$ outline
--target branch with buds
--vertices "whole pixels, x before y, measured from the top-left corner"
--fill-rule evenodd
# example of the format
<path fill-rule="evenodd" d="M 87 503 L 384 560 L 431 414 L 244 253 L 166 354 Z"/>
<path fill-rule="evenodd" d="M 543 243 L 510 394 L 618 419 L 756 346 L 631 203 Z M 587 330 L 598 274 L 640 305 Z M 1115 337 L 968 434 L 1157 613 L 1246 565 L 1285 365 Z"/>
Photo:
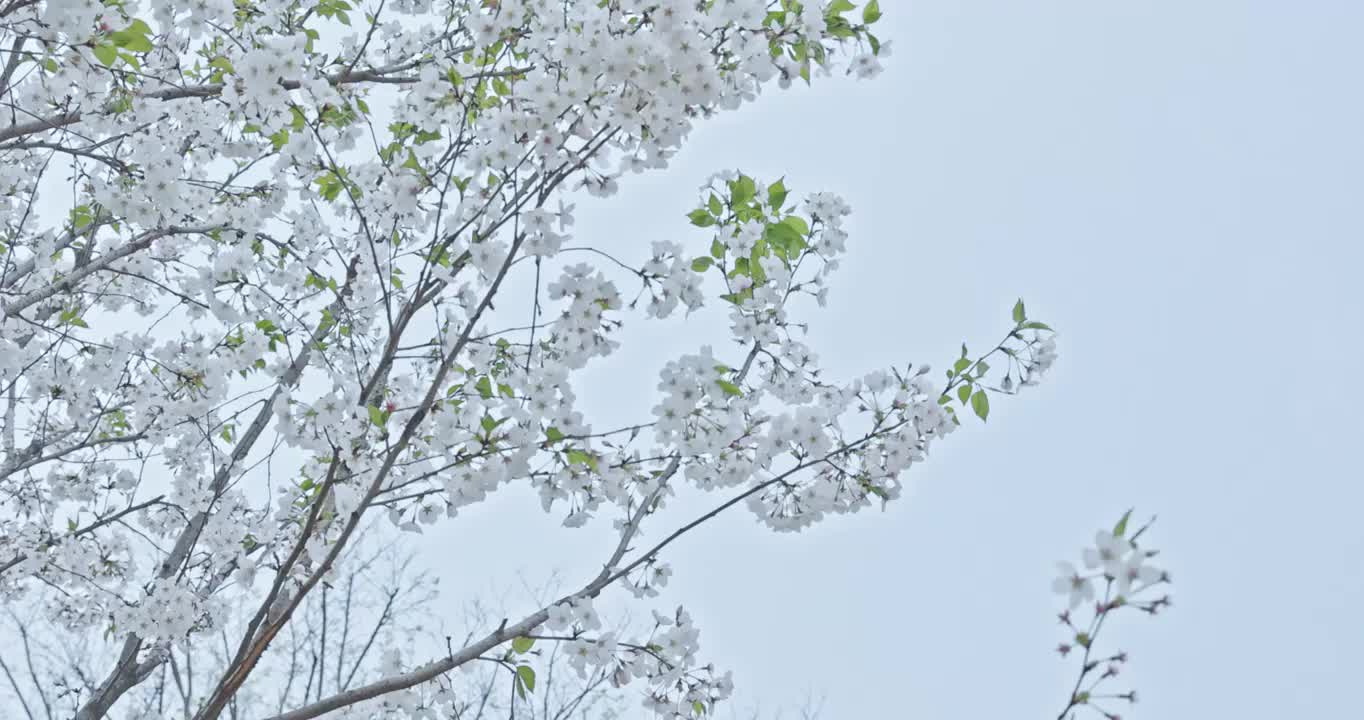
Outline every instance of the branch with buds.
<path fill-rule="evenodd" d="M 1152 616 L 1171 605 L 1171 598 L 1162 588 L 1171 582 L 1169 573 L 1150 564 L 1159 551 L 1140 548 L 1137 541 L 1152 525 L 1154 517 L 1129 537 L 1126 533 L 1132 512 L 1128 510 L 1111 531 L 1099 531 L 1092 546 L 1083 551 L 1084 572 L 1068 562 L 1057 563 L 1060 573 L 1052 588 L 1058 593 L 1069 597 L 1069 608 L 1057 615 L 1070 636 L 1055 649 L 1063 659 L 1075 652 L 1079 661 L 1078 672 L 1067 701 L 1056 720 L 1073 720 L 1085 708 L 1108 720 L 1121 720 L 1121 715 L 1113 708 L 1121 704 L 1131 705 L 1137 703 L 1137 692 L 1131 689 L 1114 690 L 1110 681 L 1118 676 L 1128 661 L 1127 653 L 1120 651 L 1109 653 L 1098 651 L 1099 634 L 1117 613 L 1138 610 Z M 1082 607 L 1091 611 L 1087 620 L 1082 621 L 1072 615 Z M 1102 586 L 1102 597 L 1096 597 L 1097 586 Z"/>

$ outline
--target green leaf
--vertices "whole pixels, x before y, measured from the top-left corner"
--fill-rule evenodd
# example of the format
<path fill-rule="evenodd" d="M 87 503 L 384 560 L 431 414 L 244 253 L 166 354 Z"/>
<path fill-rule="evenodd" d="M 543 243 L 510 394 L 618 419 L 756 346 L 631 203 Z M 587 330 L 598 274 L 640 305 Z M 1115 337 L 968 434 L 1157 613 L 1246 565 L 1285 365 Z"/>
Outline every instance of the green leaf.
<path fill-rule="evenodd" d="M 692 224 L 698 227 L 707 227 L 715 224 L 715 219 L 707 209 L 703 208 L 698 208 L 687 215 Z"/>
<path fill-rule="evenodd" d="M 1012 311 L 1012 317 L 1016 324 L 1023 324 L 1026 320 L 1025 306 L 1023 300 L 1020 298 L 1016 303 Z"/>
<path fill-rule="evenodd" d="M 1114 527 L 1113 531 L 1113 535 L 1117 537 L 1123 536 L 1126 530 L 1129 519 L 1134 509 L 1128 509 Z"/>
<path fill-rule="evenodd" d="M 698 715 L 704 715 L 706 709 L 704 704 L 699 700 L 694 700 L 692 706 L 694 714 Z"/>
<path fill-rule="evenodd" d="M 574 464 L 585 465 L 594 470 L 597 470 L 597 461 L 595 457 L 585 451 L 577 449 L 571 449 L 567 451 L 567 459 L 570 464 Z"/>
<path fill-rule="evenodd" d="M 81 205 L 72 209 L 71 214 L 72 225 L 76 230 L 80 230 L 91 223 L 93 219 L 91 209 L 88 205 Z"/>
<path fill-rule="evenodd" d="M 708 256 L 701 256 L 694 259 L 691 264 L 692 270 L 696 272 L 704 272 L 710 268 L 713 263 L 713 259 Z"/>
<path fill-rule="evenodd" d="M 768 187 L 768 205 L 772 210 L 777 211 L 781 208 L 788 194 L 783 179 L 780 179 Z"/>
<path fill-rule="evenodd" d="M 480 377 L 475 386 L 481 398 L 486 400 L 492 398 L 494 393 L 493 392 L 492 384 L 488 376 Z"/>
<path fill-rule="evenodd" d="M 804 246 L 804 241 L 802 235 L 788 224 L 784 223 L 769 224 L 765 229 L 764 237 L 770 245 L 779 250 L 779 255 L 786 257 L 791 257 L 797 254 Z"/>
<path fill-rule="evenodd" d="M 882 15 L 879 6 L 878 0 L 872 0 L 864 7 L 862 15 L 864 24 L 874 24 Z"/>
<path fill-rule="evenodd" d="M 782 219 L 781 224 L 789 227 L 803 238 L 809 235 L 810 229 L 808 223 L 802 218 L 796 215 L 792 215 Z"/>
<path fill-rule="evenodd" d="M 281 129 L 269 137 L 273 149 L 278 151 L 287 144 L 290 136 L 290 131 L 287 129 Z"/>
<path fill-rule="evenodd" d="M 954 365 L 953 368 L 955 374 L 959 374 L 971 365 L 971 359 L 962 356 Z"/>
<path fill-rule="evenodd" d="M 1050 326 L 1042 322 L 1032 321 L 1033 322 L 1028 322 L 1022 325 L 1022 329 L 1034 329 L 1050 331 L 1053 329 Z"/>
<path fill-rule="evenodd" d="M 112 44 L 102 44 L 93 48 L 93 54 L 102 64 L 108 67 L 112 67 L 117 57 L 117 48 Z"/>
<path fill-rule="evenodd" d="M 376 406 L 368 406 L 368 415 L 371 423 L 379 427 L 384 427 L 386 423 L 388 415 L 380 408 Z"/>
<path fill-rule="evenodd" d="M 710 252 L 711 256 L 717 260 L 722 259 L 724 256 L 726 248 L 724 244 L 720 242 L 718 238 L 712 241 Z"/>
<path fill-rule="evenodd" d="M 987 420 L 989 412 L 989 402 L 987 392 L 983 389 L 979 389 L 971 398 L 971 406 L 976 415 L 983 420 Z"/>
<path fill-rule="evenodd" d="M 522 636 L 515 638 L 512 642 L 512 648 L 516 653 L 523 654 L 527 653 L 533 646 L 535 641 L 531 638 Z"/>
<path fill-rule="evenodd" d="M 58 322 L 61 324 L 84 328 L 89 328 L 88 324 L 79 316 L 80 310 L 78 306 L 59 312 L 59 318 Z"/>
<path fill-rule="evenodd" d="M 519 681 L 525 688 L 528 692 L 533 692 L 535 688 L 536 678 L 535 671 L 529 665 L 521 665 L 517 667 L 517 677 Z"/>
<path fill-rule="evenodd" d="M 120 47 L 129 51 L 142 53 L 151 52 L 154 48 L 153 44 L 145 35 L 137 34 L 124 30 L 126 31 L 118 31 L 110 34 L 110 38 L 116 46 Z"/>
<path fill-rule="evenodd" d="M 731 203 L 735 206 L 739 206 L 744 205 L 752 201 L 756 194 L 756 187 L 753 179 L 745 175 L 741 175 L 738 179 L 734 181 L 730 184 L 731 196 Z"/>
<path fill-rule="evenodd" d="M 546 436 L 549 443 L 557 442 L 565 438 L 564 434 L 560 430 L 555 427 L 550 427 L 546 429 Z"/>
<path fill-rule="evenodd" d="M 834 0 L 826 10 L 826 14 L 831 15 L 836 15 L 855 9 L 855 5 L 848 0 Z"/>
<path fill-rule="evenodd" d="M 714 382 L 728 395 L 733 396 L 742 396 L 742 391 L 740 387 L 734 383 L 723 379 L 718 379 Z"/>
<path fill-rule="evenodd" d="M 723 213 L 724 208 L 723 203 L 719 197 L 713 193 L 709 196 L 708 205 L 708 209 L 711 215 L 718 217 Z"/>
<path fill-rule="evenodd" d="M 762 258 L 767 256 L 767 243 L 764 241 L 759 241 L 752 252 L 750 258 L 748 270 L 750 276 L 753 280 L 755 286 L 761 286 L 766 282 L 767 278 L 766 272 L 763 268 L 760 262 Z"/>
<path fill-rule="evenodd" d="M 957 394 L 960 401 L 965 405 L 969 400 L 972 393 L 972 388 L 969 384 L 965 384 L 960 386 Z"/>
<path fill-rule="evenodd" d="M 738 293 L 729 293 L 721 295 L 721 299 L 725 300 L 735 305 L 741 306 L 747 300 L 753 298 L 753 288 L 750 287 Z"/>

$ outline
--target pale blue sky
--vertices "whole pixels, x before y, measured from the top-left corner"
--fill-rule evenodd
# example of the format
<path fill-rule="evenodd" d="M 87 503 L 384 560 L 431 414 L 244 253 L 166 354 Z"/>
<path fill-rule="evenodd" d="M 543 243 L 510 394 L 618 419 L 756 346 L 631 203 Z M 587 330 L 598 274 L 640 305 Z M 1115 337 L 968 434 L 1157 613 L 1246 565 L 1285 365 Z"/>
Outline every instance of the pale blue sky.
<path fill-rule="evenodd" d="M 710 240 L 683 218 L 712 171 L 736 167 L 767 181 L 783 175 L 794 192 L 837 191 L 852 204 L 849 250 L 825 311 L 810 314 L 812 345 L 839 379 L 910 361 L 943 367 L 963 341 L 982 349 L 1000 337 L 1015 297 L 1060 331 L 1060 359 L 1043 386 L 995 405 L 988 427 L 971 421 L 905 477 L 917 490 L 887 510 L 834 519 L 798 535 L 775 535 L 739 508 L 667 551 L 676 574 L 661 599 L 632 611 L 686 604 L 702 629 L 703 657 L 735 672 L 743 706 L 792 707 L 811 691 L 826 696 L 824 719 L 1055 718 L 1073 679 L 1074 664 L 1056 659 L 1058 597 L 1049 591 L 1054 569 L 1130 506 L 1161 515 L 1151 537 L 1174 576 L 1175 608 L 1154 621 L 1133 614 L 1104 634 L 1133 658 L 1125 676 L 1144 698 L 1126 718 L 1335 718 L 1360 716 L 1357 687 L 1364 676 L 1364 492 L 1356 448 L 1364 447 L 1364 289 L 1364 3 L 1357 0 L 1087 0 L 882 0 L 881 36 L 895 47 L 885 75 L 872 82 L 832 79 L 766 96 L 740 111 L 702 123 L 669 171 L 627 178 L 614 199 L 578 202 L 577 243 L 614 247 L 626 261 L 645 259 L 651 239 L 683 240 L 702 253 Z M 564 531 L 522 482 L 467 510 L 420 541 L 444 591 L 435 620 L 460 624 L 462 602 L 560 573 L 565 589 L 594 574 L 614 543 L 608 514 L 582 530 Z M 620 353 L 594 364 L 575 381 L 583 410 L 599 430 L 647 418 L 662 363 L 728 336 L 724 308 L 713 305 L 687 319 L 628 323 Z M 652 530 L 649 540 L 723 498 L 692 493 Z M 514 601 L 505 614 L 519 618 L 529 601 Z"/>
<path fill-rule="evenodd" d="M 794 702 L 809 687 L 827 695 L 826 718 L 1055 717 L 1073 669 L 1057 660 L 1052 569 L 1130 505 L 1161 515 L 1151 537 L 1176 578 L 1174 611 L 1153 621 L 1133 615 L 1110 634 L 1133 658 L 1126 676 L 1143 696 L 1129 717 L 1344 717 L 1358 714 L 1357 685 L 1364 672 L 1364 537 L 1359 463 L 1364 249 L 1364 42 L 1364 5 L 1357 2 L 1045 2 L 882 2 L 895 53 L 875 82 L 826 81 L 811 89 L 769 94 L 752 106 L 702 125 L 668 173 L 629 178 L 612 202 L 579 205 L 578 236 L 643 257 L 652 238 L 705 242 L 681 217 L 712 170 L 737 166 L 764 179 L 784 175 L 794 190 L 837 190 L 852 204 L 850 251 L 824 314 L 814 314 L 811 343 L 839 378 L 904 361 L 944 363 L 963 339 L 978 347 L 998 339 L 1015 296 L 1060 330 L 1060 359 L 1044 386 L 996 406 L 988 427 L 972 424 L 937 447 L 929 463 L 912 469 L 915 495 L 884 512 L 836 519 L 798 536 L 771 534 L 740 509 L 671 553 L 676 575 L 661 604 L 687 603 L 701 625 L 704 654 L 734 671 L 745 699 L 771 705 Z M 484 554 L 479 532 L 510 529 L 501 510 L 525 512 L 529 494 L 513 491 L 439 534 L 454 549 L 442 563 L 448 593 L 522 570 L 535 579 L 554 563 L 575 579 L 604 553 L 607 529 L 508 536 L 506 558 Z M 580 385 L 584 407 L 626 420 L 647 413 L 659 364 L 723 329 L 719 315 L 702 313 L 685 322 L 632 324 L 622 353 L 589 369 Z"/>

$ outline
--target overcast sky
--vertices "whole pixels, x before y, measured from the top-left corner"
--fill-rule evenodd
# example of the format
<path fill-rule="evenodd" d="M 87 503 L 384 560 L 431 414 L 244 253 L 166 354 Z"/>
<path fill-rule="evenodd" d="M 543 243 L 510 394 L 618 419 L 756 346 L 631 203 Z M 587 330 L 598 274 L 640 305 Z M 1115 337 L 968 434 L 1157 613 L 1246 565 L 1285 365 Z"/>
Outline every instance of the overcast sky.
<path fill-rule="evenodd" d="M 1364 640 L 1364 493 L 1359 466 L 1364 249 L 1364 42 L 1364 4 L 1348 1 L 882 1 L 894 52 L 885 75 L 870 83 L 835 80 L 778 94 L 701 126 L 668 172 L 626 179 L 619 197 L 579 205 L 578 237 L 643 259 L 653 238 L 709 242 L 683 219 L 706 175 L 727 166 L 804 191 L 836 190 L 853 205 L 849 252 L 825 312 L 812 314 L 811 344 L 840 379 L 907 360 L 944 366 L 963 340 L 984 349 L 1003 333 L 1015 297 L 1060 331 L 1060 359 L 1043 386 L 995 405 L 988 427 L 971 422 L 910 472 L 916 492 L 886 511 L 838 518 L 797 536 L 766 532 L 741 508 L 670 552 L 676 574 L 659 607 L 686 602 L 702 628 L 703 653 L 734 672 L 745 702 L 789 706 L 810 688 L 827 696 L 825 718 L 1054 717 L 1064 703 L 1074 665 L 1057 660 L 1053 569 L 1130 505 L 1161 517 L 1149 536 L 1174 576 L 1175 609 L 1153 621 L 1133 614 L 1104 633 L 1133 658 L 1124 676 L 1143 696 L 1129 717 L 1343 717 L 1357 713 Z M 557 566 L 573 581 L 590 573 L 608 549 L 609 527 L 571 532 L 518 524 L 532 495 L 512 489 L 432 537 L 449 598 Z M 583 405 L 598 418 L 634 420 L 648 413 L 660 364 L 724 333 L 723 316 L 716 307 L 685 320 L 631 324 L 621 353 L 590 367 L 579 384 Z"/>

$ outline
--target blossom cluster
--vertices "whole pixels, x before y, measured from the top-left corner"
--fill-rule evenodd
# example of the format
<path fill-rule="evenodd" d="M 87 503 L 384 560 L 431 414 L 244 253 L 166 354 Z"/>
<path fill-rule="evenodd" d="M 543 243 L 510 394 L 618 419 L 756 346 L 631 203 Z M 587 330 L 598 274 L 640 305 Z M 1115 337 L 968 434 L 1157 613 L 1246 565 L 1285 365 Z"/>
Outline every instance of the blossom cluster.
<path fill-rule="evenodd" d="M 1159 552 L 1139 547 L 1137 541 L 1149 529 L 1150 523 L 1128 535 L 1128 525 L 1132 512 L 1128 511 L 1112 530 L 1098 530 L 1093 544 L 1082 551 L 1083 571 L 1070 562 L 1058 562 L 1059 575 L 1053 582 L 1053 591 L 1067 598 L 1068 608 L 1059 614 L 1060 622 L 1071 636 L 1057 646 L 1057 652 L 1064 658 L 1077 651 L 1080 665 L 1077 678 L 1060 718 L 1075 718 L 1080 711 L 1088 710 L 1108 720 L 1121 720 L 1121 716 L 1114 708 L 1115 704 L 1136 704 L 1136 690 L 1111 690 L 1112 679 L 1117 677 L 1129 661 L 1128 653 L 1119 651 L 1106 655 L 1097 649 L 1100 633 L 1117 613 L 1136 609 L 1153 616 L 1171 605 L 1170 595 L 1156 593 L 1171 581 L 1169 573 L 1151 563 Z M 1089 620 L 1082 620 L 1076 611 L 1089 610 Z"/>
<path fill-rule="evenodd" d="M 570 664 L 582 677 L 604 669 L 618 687 L 636 679 L 648 684 L 644 707 L 660 716 L 681 719 L 704 713 L 733 694 L 732 673 L 717 673 L 712 665 L 698 666 L 696 656 L 699 646 L 699 631 L 688 612 L 680 607 L 670 616 L 653 611 L 653 627 L 647 638 L 634 642 L 621 640 L 612 631 L 589 637 L 584 633 L 600 629 L 601 623 L 589 599 L 579 598 L 551 606 L 547 627 L 551 630 L 573 629 L 573 637 L 566 649 Z"/>

